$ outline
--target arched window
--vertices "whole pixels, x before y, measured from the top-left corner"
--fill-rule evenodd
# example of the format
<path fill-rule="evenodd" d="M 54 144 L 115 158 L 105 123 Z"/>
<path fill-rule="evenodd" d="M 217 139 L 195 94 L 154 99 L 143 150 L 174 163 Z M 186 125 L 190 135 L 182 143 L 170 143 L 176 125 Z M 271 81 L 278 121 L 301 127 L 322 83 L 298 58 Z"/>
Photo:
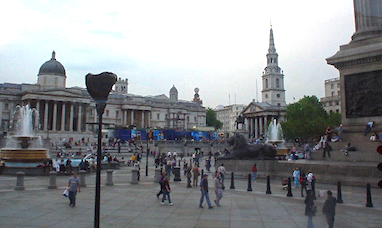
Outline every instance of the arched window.
<path fill-rule="evenodd" d="M 276 87 L 279 88 L 280 88 L 280 81 L 277 77 L 276 82 Z"/>
<path fill-rule="evenodd" d="M 272 63 L 273 62 L 273 58 L 272 57 L 270 62 Z"/>
<path fill-rule="evenodd" d="M 266 79 L 265 82 L 265 87 L 268 88 L 268 79 Z"/>

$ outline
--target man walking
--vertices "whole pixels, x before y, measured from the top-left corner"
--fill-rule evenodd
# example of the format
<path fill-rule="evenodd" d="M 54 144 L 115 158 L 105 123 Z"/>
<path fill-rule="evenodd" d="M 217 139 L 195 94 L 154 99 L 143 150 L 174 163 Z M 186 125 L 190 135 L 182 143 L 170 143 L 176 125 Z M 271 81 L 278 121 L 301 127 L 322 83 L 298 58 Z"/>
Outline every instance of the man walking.
<path fill-rule="evenodd" d="M 224 182 L 226 170 L 223 163 L 222 163 L 220 167 L 218 167 L 217 172 L 220 173 L 222 180 L 223 184 Z"/>
<path fill-rule="evenodd" d="M 335 211 L 336 203 L 336 198 L 332 196 L 332 193 L 329 189 L 327 192 L 327 199 L 324 204 L 323 209 L 323 214 L 325 215 L 329 228 L 333 228 L 334 224 Z"/>
<path fill-rule="evenodd" d="M 219 202 L 223 197 L 223 186 L 224 186 L 222 182 L 221 177 L 219 173 L 216 173 L 216 178 L 215 176 L 214 182 L 216 198 L 214 201 L 216 205 L 216 206 L 221 207 Z"/>
<path fill-rule="evenodd" d="M 204 174 L 202 178 L 200 186 L 201 188 L 201 196 L 200 201 L 199 208 L 205 208 L 202 206 L 204 199 L 205 196 L 207 203 L 209 207 L 209 209 L 212 209 L 214 207 L 211 204 L 209 197 L 208 188 L 208 174 Z"/>
<path fill-rule="evenodd" d="M 78 187 L 78 192 L 80 192 L 80 181 L 77 177 L 77 173 L 75 171 L 73 175 L 69 180 L 68 186 L 69 190 L 69 198 L 70 202 L 69 206 L 75 207 L 76 199 L 77 189 Z"/>

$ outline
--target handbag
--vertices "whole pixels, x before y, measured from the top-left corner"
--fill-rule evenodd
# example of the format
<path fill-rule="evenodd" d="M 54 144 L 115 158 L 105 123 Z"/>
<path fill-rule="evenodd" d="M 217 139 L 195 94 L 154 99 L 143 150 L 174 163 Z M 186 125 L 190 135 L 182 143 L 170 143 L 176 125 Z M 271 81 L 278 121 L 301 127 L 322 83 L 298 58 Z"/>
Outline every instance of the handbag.
<path fill-rule="evenodd" d="M 69 193 L 69 190 L 67 189 L 65 189 L 63 193 L 64 198 L 65 197 L 68 197 Z"/>

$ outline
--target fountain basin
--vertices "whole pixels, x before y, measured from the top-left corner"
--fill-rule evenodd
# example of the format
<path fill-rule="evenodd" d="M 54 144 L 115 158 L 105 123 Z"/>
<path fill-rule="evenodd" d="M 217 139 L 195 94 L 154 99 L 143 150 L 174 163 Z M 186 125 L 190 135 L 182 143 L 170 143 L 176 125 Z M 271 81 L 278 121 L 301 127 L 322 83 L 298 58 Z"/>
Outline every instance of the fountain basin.
<path fill-rule="evenodd" d="M 33 163 L 42 163 L 45 159 L 49 159 L 48 149 L 40 148 L 27 149 L 11 148 L 3 148 L 5 149 L 1 149 L 1 157 L 0 155 L 1 160 L 2 160 L 7 163 L 12 162 Z"/>

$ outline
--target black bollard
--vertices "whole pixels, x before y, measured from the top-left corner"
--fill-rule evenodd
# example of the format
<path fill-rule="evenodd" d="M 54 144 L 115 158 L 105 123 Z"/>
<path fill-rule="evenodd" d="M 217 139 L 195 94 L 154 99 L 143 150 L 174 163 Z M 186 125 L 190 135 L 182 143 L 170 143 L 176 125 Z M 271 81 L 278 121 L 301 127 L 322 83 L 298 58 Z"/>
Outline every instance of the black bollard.
<path fill-rule="evenodd" d="M 266 194 L 271 194 L 270 180 L 270 176 L 268 174 L 267 177 L 267 189 Z"/>
<path fill-rule="evenodd" d="M 337 203 L 343 203 L 342 196 L 341 186 L 341 182 L 339 180 L 337 183 Z"/>
<path fill-rule="evenodd" d="M 373 207 L 373 206 L 371 195 L 371 191 L 369 182 L 366 186 L 367 190 L 367 200 L 366 207 Z"/>
<path fill-rule="evenodd" d="M 203 178 L 204 174 L 204 169 L 202 169 L 201 171 L 201 175 Z"/>
<path fill-rule="evenodd" d="M 251 174 L 248 174 L 248 187 L 247 191 L 252 191 L 251 182 Z"/>
<path fill-rule="evenodd" d="M 291 185 L 291 177 L 288 177 L 288 185 L 287 189 L 288 189 L 287 197 L 293 197 Z"/>
<path fill-rule="evenodd" d="M 232 171 L 231 176 L 231 184 L 230 189 L 235 189 L 234 182 L 234 174 Z"/>
<path fill-rule="evenodd" d="M 178 160 L 178 164 L 179 168 L 181 165 L 180 164 L 180 160 Z"/>
<path fill-rule="evenodd" d="M 192 188 L 191 183 L 191 177 L 187 177 L 187 188 Z"/>

